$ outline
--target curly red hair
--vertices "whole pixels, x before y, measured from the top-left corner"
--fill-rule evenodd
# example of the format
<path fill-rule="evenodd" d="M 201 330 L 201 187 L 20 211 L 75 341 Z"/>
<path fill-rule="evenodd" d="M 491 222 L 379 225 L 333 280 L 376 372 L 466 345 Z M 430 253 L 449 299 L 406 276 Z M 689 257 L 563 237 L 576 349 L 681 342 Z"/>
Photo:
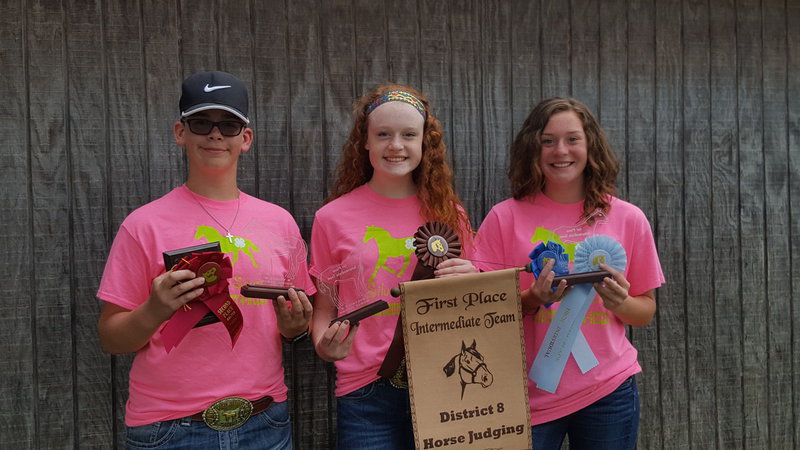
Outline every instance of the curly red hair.
<path fill-rule="evenodd" d="M 337 178 L 330 195 L 324 201 L 329 202 L 368 182 L 372 177 L 374 171 L 365 147 L 368 133 L 368 106 L 379 97 L 391 90 L 401 90 L 411 93 L 421 101 L 426 111 L 423 131 L 421 164 L 411 173 L 417 188 L 417 194 L 422 204 L 421 214 L 424 220 L 442 222 L 458 232 L 462 239 L 470 237 L 469 219 L 453 187 L 453 174 L 447 159 L 447 153 L 441 123 L 434 115 L 427 99 L 417 91 L 407 86 L 395 84 L 383 84 L 359 99 L 354 108 L 354 122 L 343 148 L 343 152 L 337 168 Z"/>
<path fill-rule="evenodd" d="M 566 111 L 575 112 L 581 121 L 587 140 L 587 164 L 584 171 L 585 191 L 584 207 L 581 219 L 588 219 L 590 223 L 594 221 L 592 214 L 598 209 L 607 214 L 610 209 L 610 196 L 616 195 L 615 183 L 619 170 L 620 164 L 596 118 L 586 105 L 573 98 L 557 97 L 542 101 L 533 108 L 511 146 L 509 177 L 514 198 L 518 200 L 528 196 L 533 196 L 542 191 L 545 185 L 545 180 L 539 165 L 541 153 L 541 135 L 549 120 L 555 114 Z"/>

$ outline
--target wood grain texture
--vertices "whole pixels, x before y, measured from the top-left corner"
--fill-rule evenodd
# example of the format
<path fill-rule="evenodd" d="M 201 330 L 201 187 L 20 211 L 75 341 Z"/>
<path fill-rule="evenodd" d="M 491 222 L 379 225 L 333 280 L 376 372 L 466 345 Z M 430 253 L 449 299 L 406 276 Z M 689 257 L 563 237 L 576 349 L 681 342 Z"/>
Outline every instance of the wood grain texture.
<path fill-rule="evenodd" d="M 778 404 L 792 389 L 792 379 L 786 375 L 792 372 L 791 323 L 791 302 L 790 253 L 786 252 L 789 247 L 789 208 L 788 187 L 789 175 L 787 163 L 789 158 L 787 118 L 787 64 L 786 17 L 785 2 L 770 0 L 762 3 L 763 122 L 764 184 L 765 241 L 766 287 L 767 302 L 765 314 L 767 327 L 767 366 L 768 392 L 767 403 L 771 405 Z M 793 434 L 797 420 L 790 408 L 769 408 L 769 444 L 771 448 L 785 448 L 796 447 Z"/>
<path fill-rule="evenodd" d="M 420 57 L 421 46 L 420 23 L 419 19 L 420 15 L 417 3 L 404 0 L 388 0 L 384 2 L 383 16 L 385 25 L 386 41 L 386 50 L 388 70 L 388 80 L 418 88 L 421 81 L 421 73 L 423 69 Z"/>
<path fill-rule="evenodd" d="M 511 131 L 510 143 L 512 142 L 535 105 L 542 99 L 541 88 L 542 69 L 541 60 L 541 30 L 542 26 L 538 3 L 525 0 L 511 0 L 510 27 L 510 57 L 511 71 L 510 75 Z M 480 223 L 483 218 L 476 218 L 476 222 Z"/>
<path fill-rule="evenodd" d="M 242 190 L 285 207 L 295 215 L 304 237 L 309 238 L 314 212 L 322 203 L 352 121 L 351 108 L 358 96 L 386 81 L 406 83 L 425 92 L 444 127 L 459 191 L 477 227 L 490 207 L 507 196 L 508 147 L 533 106 L 546 96 L 573 95 L 595 111 L 623 165 L 618 182 L 620 196 L 640 207 L 651 221 L 667 282 L 657 293 L 658 313 L 651 326 L 629 329 L 644 372 L 638 377 L 642 408 L 638 448 L 795 448 L 800 441 L 800 311 L 798 307 L 800 235 L 800 39 L 798 2 L 778 0 L 630 0 L 588 1 L 368 0 L 27 1 L 13 0 L 5 3 L 0 23 L 0 63 L 5 82 L 0 85 L 0 160 L 5 171 L 0 183 L 0 221 L 9 237 L 0 269 L 6 276 L 1 299 L 0 388 L 0 448 L 123 448 L 130 355 L 111 357 L 100 352 L 95 329 L 101 305 L 94 297 L 112 239 L 126 214 L 185 181 L 185 157 L 172 138 L 181 78 L 198 70 L 227 70 L 241 77 L 249 86 L 255 145 L 241 160 L 239 179 Z M 308 341 L 284 350 L 296 449 L 332 448 L 336 438 L 334 367 L 318 359 Z"/>
<path fill-rule="evenodd" d="M 37 428 L 38 412 L 35 366 L 37 358 L 35 350 L 34 309 L 37 298 L 32 289 L 35 283 L 31 214 L 32 210 L 30 160 L 36 153 L 31 146 L 31 136 L 34 132 L 29 110 L 28 43 L 26 28 L 29 21 L 22 2 L 9 2 L 8 8 L 0 17 L 0 62 L 6 83 L 0 84 L 0 93 L 6 100 L 0 110 L 0 163 L 5 175 L 0 178 L 0 209 L 3 213 L 0 220 L 12 245 L 5 246 L 0 261 L 0 271 L 8 276 L 0 288 L 0 372 L 4 381 L 0 385 L 0 432 L 5 443 L 14 448 L 27 449 L 38 448 Z"/>
<path fill-rule="evenodd" d="M 604 130 L 611 146 L 621 163 L 621 169 L 617 181 L 618 197 L 627 199 L 627 167 L 625 163 L 627 156 L 627 107 L 628 97 L 627 93 L 628 49 L 628 28 L 626 16 L 627 6 L 624 0 L 605 1 L 597 12 L 600 19 L 599 33 L 598 64 L 598 83 L 595 87 L 599 100 L 594 111 Z"/>
<path fill-rule="evenodd" d="M 688 418 L 689 443 L 692 448 L 716 448 L 715 422 L 715 392 L 706 388 L 714 384 L 716 375 L 713 363 L 715 304 L 706 300 L 713 297 L 713 285 L 707 282 L 707 273 L 703 268 L 713 268 L 712 199 L 710 190 L 712 173 L 710 143 L 710 73 L 708 61 L 710 48 L 709 25 L 709 13 L 707 3 L 702 1 L 685 1 L 682 8 L 683 102 L 684 212 L 683 217 L 686 232 L 684 265 L 685 278 L 687 353 L 687 384 L 690 403 Z"/>
<path fill-rule="evenodd" d="M 658 327 L 662 413 L 662 428 L 664 448 L 690 448 L 688 414 L 690 408 L 687 390 L 687 307 L 690 302 L 685 272 L 686 251 L 691 242 L 686 235 L 683 205 L 686 194 L 684 174 L 684 143 L 682 75 L 684 69 L 681 44 L 682 18 L 680 1 L 657 1 L 655 8 L 655 46 L 656 82 L 655 86 L 656 140 L 656 221 L 658 228 L 656 240 L 665 277 L 668 281 L 659 291 Z"/>
<path fill-rule="evenodd" d="M 252 89 L 255 71 L 253 61 L 258 48 L 254 46 L 253 32 L 254 18 L 252 9 L 253 3 L 248 0 L 240 0 L 234 1 L 220 0 L 216 6 L 219 12 L 217 16 L 219 31 L 218 51 L 219 57 L 218 64 L 214 69 L 225 71 L 234 74 L 244 82 L 250 94 L 248 117 L 251 121 L 257 121 L 260 111 L 259 104 L 253 101 Z M 255 194 L 257 182 L 256 177 L 257 166 L 254 159 L 245 153 L 246 157 L 238 166 L 237 171 L 238 175 L 237 182 L 240 190 L 251 194 Z M 254 138 L 253 148 L 257 148 L 259 144 L 258 138 Z M 192 34 L 202 38 L 202 34 Z"/>
<path fill-rule="evenodd" d="M 175 144 L 172 124 L 179 120 L 180 112 L 178 104 L 181 92 L 176 90 L 184 77 L 182 69 L 180 49 L 180 10 L 178 1 L 142 0 L 140 4 L 140 11 L 137 16 L 142 28 L 142 41 L 144 89 L 142 99 L 146 106 L 146 134 L 151 184 L 151 195 L 155 198 L 162 196 L 185 181 L 187 170 L 185 152 Z"/>
<path fill-rule="evenodd" d="M 542 98 L 571 95 L 571 83 L 573 72 L 570 56 L 572 43 L 572 38 L 570 30 L 571 3 L 558 0 L 541 0 L 539 12 L 542 29 L 541 38 L 541 56 L 542 76 L 541 80 Z"/>
<path fill-rule="evenodd" d="M 719 3 L 710 10 L 710 67 L 711 95 L 710 148 L 712 163 L 712 230 L 714 246 L 712 251 L 714 272 L 713 289 L 713 302 L 715 306 L 714 341 L 714 356 L 716 403 L 716 425 L 717 442 L 720 448 L 743 448 L 742 387 L 743 366 L 741 322 L 742 318 L 743 300 L 740 293 L 741 280 L 739 236 L 740 226 L 738 209 L 739 197 L 739 159 L 738 151 L 736 71 L 730 69 L 736 65 L 735 31 L 736 18 L 733 1 Z"/>
<path fill-rule="evenodd" d="M 795 418 L 800 414 L 800 353 L 800 320 L 798 316 L 800 309 L 800 271 L 799 258 L 793 255 L 800 255 L 800 154 L 797 150 L 800 146 L 800 77 L 788 75 L 786 92 L 787 104 L 787 130 L 789 152 L 787 164 L 789 172 L 789 238 L 790 270 L 791 290 L 790 313 L 793 321 L 790 327 L 792 338 L 791 346 L 792 388 L 791 408 Z M 787 26 L 787 74 L 796 74 L 800 69 L 800 30 L 793 26 Z M 796 2 L 787 2 L 786 24 L 800 23 L 800 3 Z M 796 419 L 792 429 L 795 448 L 800 444 L 800 425 Z M 786 410 L 791 407 L 787 403 Z"/>
<path fill-rule="evenodd" d="M 105 56 L 102 46 L 95 45 L 98 36 L 102 35 L 102 10 L 99 0 L 76 0 L 69 3 L 66 9 L 66 71 L 68 90 L 68 140 L 70 176 L 71 242 L 73 255 L 71 279 L 74 310 L 73 325 L 75 356 L 73 363 L 76 383 L 75 404 L 72 412 L 76 422 L 76 439 L 84 448 L 102 448 L 108 445 L 109 437 L 113 432 L 112 379 L 109 375 L 109 359 L 100 349 L 96 326 L 101 304 L 95 296 L 105 262 L 107 221 L 106 136 L 103 128 L 105 111 L 97 106 L 103 104 L 103 89 L 105 73 L 102 63 Z"/>
<path fill-rule="evenodd" d="M 291 125 L 290 114 L 290 102 L 291 90 L 288 60 L 289 54 L 289 30 L 292 25 L 289 21 L 285 2 L 263 2 L 255 1 L 253 12 L 253 35 L 255 58 L 253 80 L 251 91 L 251 101 L 258 107 L 258 113 L 253 122 L 255 141 L 253 151 L 246 155 L 245 162 L 257 166 L 256 173 L 258 177 L 255 193 L 258 197 L 289 209 L 291 202 L 291 184 L 289 180 L 286 161 L 292 145 L 289 133 Z"/>
<path fill-rule="evenodd" d="M 625 15 L 628 29 L 627 45 L 628 49 L 627 82 L 628 101 L 626 110 L 627 132 L 627 149 L 621 162 L 625 172 L 627 199 L 645 212 L 654 230 L 654 234 L 657 238 L 660 232 L 659 225 L 655 220 L 656 208 L 656 110 L 656 60 L 655 29 L 656 13 L 653 1 L 639 1 L 630 3 Z M 668 306 L 668 300 L 659 289 L 656 295 L 657 309 L 656 316 L 650 326 L 643 328 L 634 328 L 630 332 L 632 342 L 639 352 L 639 359 L 643 372 L 636 382 L 639 386 L 642 412 L 640 420 L 639 445 L 645 448 L 660 448 L 664 440 L 662 430 L 663 426 L 660 373 L 662 365 L 659 355 L 659 335 L 661 310 Z M 658 246 L 661 259 L 667 254 L 668 249 Z M 671 284 L 675 281 L 666 275 L 666 285 Z"/>
<path fill-rule="evenodd" d="M 429 99 L 434 115 L 441 121 L 444 131 L 444 138 L 451 156 L 453 139 L 452 109 L 450 49 L 450 14 L 448 3 L 434 0 L 421 0 L 418 2 L 420 43 L 419 57 L 421 66 L 425 68 L 421 74 L 418 89 Z"/>
<path fill-rule="evenodd" d="M 320 11 L 321 3 L 315 1 L 305 0 L 287 3 L 287 14 L 291 25 L 288 30 L 290 98 L 290 139 L 291 145 L 287 154 L 288 164 L 283 180 L 292 186 L 291 202 L 289 206 L 304 236 L 309 239 L 314 212 L 321 204 L 320 200 L 324 191 L 323 155 L 319 150 L 324 145 L 322 131 L 319 125 L 323 116 L 321 50 L 320 45 L 321 15 L 308 14 L 308 11 Z"/>
<path fill-rule="evenodd" d="M 453 169 L 456 176 L 455 187 L 468 214 L 484 216 L 482 201 L 485 182 L 483 175 L 482 153 L 484 129 L 481 125 L 485 121 L 480 88 L 483 84 L 482 73 L 480 66 L 481 57 L 480 36 L 476 31 L 481 29 L 479 1 L 452 1 L 448 15 L 450 20 L 450 61 L 451 79 L 450 94 L 451 116 L 448 129 L 448 150 L 452 159 Z"/>
<path fill-rule="evenodd" d="M 511 75 L 513 68 L 510 62 L 511 46 L 511 4 L 507 1 L 493 3 L 492 7 L 482 8 L 480 20 L 481 38 L 481 76 L 483 88 L 479 90 L 483 115 L 483 141 L 480 145 L 483 189 L 475 206 L 481 209 L 470 211 L 472 223 L 475 227 L 489 211 L 493 205 L 509 197 L 510 189 L 507 174 L 509 163 L 509 152 L 513 137 Z"/>
<path fill-rule="evenodd" d="M 146 86 L 142 74 L 144 63 L 141 51 L 141 35 L 140 31 L 141 9 L 138 2 L 110 3 L 103 3 L 103 26 L 105 84 L 104 103 L 107 153 L 106 160 L 106 182 L 108 209 L 107 247 L 109 247 L 123 219 L 133 210 L 153 199 L 151 179 L 148 169 L 150 160 L 147 149 L 146 134 L 140 131 L 147 128 L 146 114 L 147 106 L 141 95 Z M 128 395 L 128 378 L 132 356 L 112 356 L 110 375 L 113 381 L 112 401 L 114 424 L 114 440 L 118 446 L 124 445 L 124 413 Z"/>
<path fill-rule="evenodd" d="M 740 195 L 739 212 L 741 228 L 740 233 L 742 290 L 741 294 L 744 301 L 742 322 L 743 376 L 743 390 L 744 448 L 766 448 L 769 444 L 769 413 L 767 325 L 764 319 L 768 303 L 763 285 L 766 277 L 765 194 L 764 157 L 763 74 L 762 13 L 759 2 L 749 1 L 737 1 L 737 47 L 738 105 L 739 189 Z"/>
<path fill-rule="evenodd" d="M 44 448 L 54 448 L 64 439 L 75 440 L 75 416 L 64 417 L 61 411 L 75 411 L 75 380 L 73 371 L 64 372 L 65 368 L 73 369 L 72 314 L 72 276 L 71 231 L 69 200 L 69 150 L 66 142 L 68 130 L 65 118 L 68 95 L 66 89 L 65 39 L 64 18 L 61 5 L 48 2 L 33 2 L 28 12 L 29 25 L 26 38 L 30 47 L 28 68 L 31 134 L 30 140 L 31 158 L 29 186 L 31 194 L 32 226 L 31 233 L 35 283 L 32 291 L 33 337 L 35 356 L 33 379 L 37 389 L 36 407 L 37 411 L 36 432 L 38 445 Z"/>
<path fill-rule="evenodd" d="M 571 6 L 569 17 L 570 27 L 569 49 L 571 73 L 569 94 L 588 106 L 590 110 L 597 114 L 599 110 L 600 84 L 599 60 L 600 56 L 600 23 L 598 19 L 601 7 L 599 4 L 590 2 L 574 3 Z"/>

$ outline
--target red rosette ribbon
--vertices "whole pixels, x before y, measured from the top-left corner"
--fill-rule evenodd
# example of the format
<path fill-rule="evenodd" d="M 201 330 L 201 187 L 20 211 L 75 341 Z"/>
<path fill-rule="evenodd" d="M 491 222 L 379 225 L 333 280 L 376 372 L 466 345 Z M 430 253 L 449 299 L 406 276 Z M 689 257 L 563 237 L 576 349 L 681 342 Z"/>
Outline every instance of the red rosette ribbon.
<path fill-rule="evenodd" d="M 161 331 L 162 338 L 167 352 L 179 344 L 190 330 L 210 311 L 224 324 L 231 338 L 232 346 L 235 345 L 242 328 L 243 322 L 242 314 L 235 302 L 231 299 L 228 288 L 228 281 L 232 276 L 232 265 L 229 257 L 220 252 L 202 252 L 183 257 L 170 271 L 187 269 L 206 279 L 203 293 L 197 298 L 176 311 Z"/>

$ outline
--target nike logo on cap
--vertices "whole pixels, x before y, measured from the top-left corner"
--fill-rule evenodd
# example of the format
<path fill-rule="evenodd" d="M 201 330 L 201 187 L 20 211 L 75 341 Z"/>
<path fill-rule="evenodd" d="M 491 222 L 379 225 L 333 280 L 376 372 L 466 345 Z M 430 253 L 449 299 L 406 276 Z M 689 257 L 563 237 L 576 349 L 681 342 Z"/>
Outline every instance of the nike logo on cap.
<path fill-rule="evenodd" d="M 208 84 L 206 84 L 204 88 L 204 92 L 208 93 L 211 92 L 221 89 L 229 88 L 232 86 L 228 85 L 212 86 Z"/>

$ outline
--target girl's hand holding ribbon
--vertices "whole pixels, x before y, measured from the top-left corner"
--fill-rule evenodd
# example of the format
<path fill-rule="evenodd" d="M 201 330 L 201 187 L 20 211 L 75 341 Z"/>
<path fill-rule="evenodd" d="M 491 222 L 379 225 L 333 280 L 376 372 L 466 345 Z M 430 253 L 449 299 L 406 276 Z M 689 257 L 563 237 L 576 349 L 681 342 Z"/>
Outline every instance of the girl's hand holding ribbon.
<path fill-rule="evenodd" d="M 555 274 L 552 270 L 554 263 L 553 259 L 546 262 L 539 275 L 527 290 L 521 292 L 523 310 L 523 314 L 532 314 L 540 307 L 547 304 L 559 301 L 571 290 L 571 286 L 568 289 L 566 280 L 562 280 L 555 289 L 551 287 Z"/>

